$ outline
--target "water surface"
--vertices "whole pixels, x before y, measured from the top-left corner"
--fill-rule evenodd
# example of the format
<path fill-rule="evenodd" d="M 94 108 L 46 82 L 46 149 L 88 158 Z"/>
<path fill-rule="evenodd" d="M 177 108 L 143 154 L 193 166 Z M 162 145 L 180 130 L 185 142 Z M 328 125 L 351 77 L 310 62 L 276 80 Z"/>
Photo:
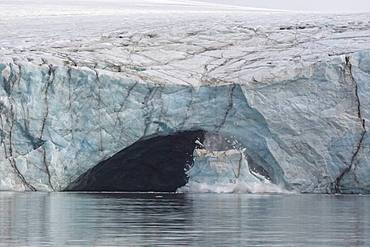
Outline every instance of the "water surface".
<path fill-rule="evenodd" d="M 0 192 L 0 246 L 199 246 L 370 246 L 370 197 L 364 196 L 295 195 L 212 194 L 104 194 L 82 193 L 22 193 Z"/>

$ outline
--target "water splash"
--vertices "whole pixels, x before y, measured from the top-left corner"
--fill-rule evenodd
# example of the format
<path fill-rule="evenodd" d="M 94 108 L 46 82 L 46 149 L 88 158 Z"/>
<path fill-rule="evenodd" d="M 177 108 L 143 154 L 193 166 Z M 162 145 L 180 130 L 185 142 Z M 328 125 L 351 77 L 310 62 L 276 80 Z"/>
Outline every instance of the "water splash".
<path fill-rule="evenodd" d="M 264 182 L 252 182 L 248 183 L 248 182 L 237 181 L 233 183 L 232 182 L 228 183 L 216 183 L 212 184 L 195 182 L 191 180 L 189 183 L 182 187 L 177 190 L 177 193 L 253 193 L 260 194 L 269 193 L 290 194 L 295 193 L 285 189 L 281 186 L 270 183 Z"/>

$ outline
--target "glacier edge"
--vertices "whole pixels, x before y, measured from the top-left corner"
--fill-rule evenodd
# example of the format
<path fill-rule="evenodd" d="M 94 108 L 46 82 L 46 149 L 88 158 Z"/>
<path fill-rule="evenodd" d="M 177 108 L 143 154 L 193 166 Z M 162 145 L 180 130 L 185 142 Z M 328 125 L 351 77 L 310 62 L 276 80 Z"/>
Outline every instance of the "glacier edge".
<path fill-rule="evenodd" d="M 368 155 L 370 140 L 358 116 L 358 109 L 361 109 L 361 118 L 367 123 L 369 119 L 369 74 L 370 52 L 364 51 L 345 56 L 337 56 L 327 61 L 314 63 L 289 72 L 289 77 L 259 78 L 260 83 L 230 83 L 193 85 L 169 84 L 159 84 L 120 73 L 91 68 L 45 64 L 37 65 L 24 61 L 16 61 L 0 64 L 1 77 L 0 98 L 1 149 L 0 154 L 0 190 L 26 190 L 59 191 L 91 167 L 137 141 L 151 135 L 164 135 L 184 130 L 201 129 L 208 132 L 231 136 L 241 143 L 252 162 L 264 168 L 271 176 L 274 183 L 302 192 L 325 193 L 368 193 L 370 189 Z M 348 79 L 348 65 L 350 61 L 353 81 Z"/>

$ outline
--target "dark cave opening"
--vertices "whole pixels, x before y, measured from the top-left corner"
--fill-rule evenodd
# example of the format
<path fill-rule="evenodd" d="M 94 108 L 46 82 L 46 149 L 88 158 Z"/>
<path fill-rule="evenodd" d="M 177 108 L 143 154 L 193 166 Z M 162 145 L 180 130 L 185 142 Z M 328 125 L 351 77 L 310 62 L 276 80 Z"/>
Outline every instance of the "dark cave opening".
<path fill-rule="evenodd" d="M 65 191 L 105 191 L 136 192 L 174 192 L 180 187 L 185 185 L 188 179 L 185 171 L 193 162 L 193 150 L 197 148 L 196 139 L 203 143 L 205 133 L 201 130 L 189 131 L 177 132 L 173 134 L 164 136 L 156 136 L 140 140 L 128 147 L 120 151 L 110 158 L 101 162 L 80 176 L 65 189 Z"/>

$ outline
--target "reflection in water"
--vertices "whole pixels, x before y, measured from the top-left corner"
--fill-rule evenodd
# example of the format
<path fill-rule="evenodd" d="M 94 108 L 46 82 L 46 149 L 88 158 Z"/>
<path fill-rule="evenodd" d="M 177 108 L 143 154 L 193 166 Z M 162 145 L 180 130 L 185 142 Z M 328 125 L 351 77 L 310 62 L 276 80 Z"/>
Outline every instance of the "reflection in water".
<path fill-rule="evenodd" d="M 71 193 L 20 193 L 0 192 L 0 246 L 113 246 L 182 246 L 334 246 L 370 246 L 370 197 L 360 196 L 296 195 L 261 195 L 239 194 L 115 194 Z"/>

